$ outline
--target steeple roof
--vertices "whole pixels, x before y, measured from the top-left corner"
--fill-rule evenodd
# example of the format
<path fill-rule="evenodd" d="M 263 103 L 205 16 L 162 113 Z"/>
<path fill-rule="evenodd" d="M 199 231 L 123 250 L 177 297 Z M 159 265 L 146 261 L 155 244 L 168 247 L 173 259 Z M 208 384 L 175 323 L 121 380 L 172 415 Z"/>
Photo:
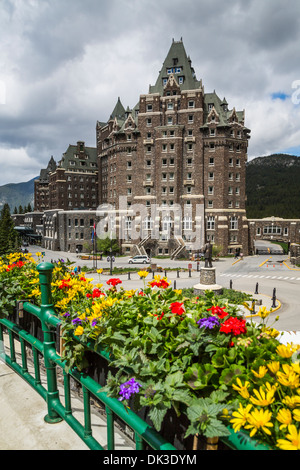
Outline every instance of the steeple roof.
<path fill-rule="evenodd" d="M 150 85 L 149 93 L 159 93 L 162 95 L 165 84 L 171 74 L 173 74 L 181 89 L 182 90 L 192 90 L 201 87 L 201 82 L 196 79 L 195 72 L 191 64 L 191 59 L 187 56 L 182 40 L 176 41 L 173 40 L 170 49 L 164 62 L 155 85 L 153 86 Z"/>
<path fill-rule="evenodd" d="M 110 119 L 115 119 L 116 117 L 119 121 L 119 119 L 124 119 L 125 117 L 125 109 L 122 104 L 119 96 L 118 99 L 117 104 L 116 104 L 114 109 L 110 117 Z"/>

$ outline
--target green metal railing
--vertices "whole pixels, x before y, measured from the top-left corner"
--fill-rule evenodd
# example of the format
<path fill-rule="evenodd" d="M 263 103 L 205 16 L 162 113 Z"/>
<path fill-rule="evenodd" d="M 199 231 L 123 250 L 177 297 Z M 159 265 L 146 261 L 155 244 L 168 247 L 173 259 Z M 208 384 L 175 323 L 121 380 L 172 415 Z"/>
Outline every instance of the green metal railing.
<path fill-rule="evenodd" d="M 90 377 L 80 372 L 75 368 L 66 373 L 65 364 L 56 350 L 56 331 L 61 322 L 55 314 L 51 298 L 51 280 L 53 265 L 49 263 L 41 263 L 38 268 L 41 290 L 41 306 L 39 307 L 28 302 L 24 302 L 23 306 L 24 310 L 38 318 L 41 322 L 44 340 L 42 342 L 8 319 L 0 319 L 0 358 L 32 386 L 43 398 L 47 404 L 47 413 L 44 419 L 49 423 L 55 423 L 65 420 L 91 450 L 103 450 L 104 448 L 93 436 L 91 420 L 91 396 L 95 397 L 105 405 L 107 420 L 107 444 L 104 450 L 113 450 L 115 446 L 115 433 L 114 429 L 115 417 L 119 417 L 124 422 L 135 432 L 135 450 L 142 450 L 146 442 L 153 450 L 172 450 L 176 449 L 130 409 L 125 409 L 124 405 L 114 398 L 108 397 L 106 393 L 101 391 L 101 386 Z M 71 400 L 70 377 L 72 377 L 81 384 L 83 394 L 84 424 L 80 423 L 72 414 Z M 63 370 L 65 404 L 61 403 L 57 382 L 57 365 Z M 32 347 L 34 374 L 28 372 L 26 343 Z M 39 353 L 44 357 L 44 365 L 46 373 L 46 387 L 42 386 Z M 17 364 L 15 348 L 15 336 L 20 340 L 22 364 Z M 4 343 L 4 327 L 8 333 L 10 354 L 5 354 Z"/>
<path fill-rule="evenodd" d="M 116 416 L 134 431 L 136 450 L 142 450 L 146 444 L 152 449 L 161 451 L 176 450 L 174 446 L 166 441 L 163 437 L 131 410 L 124 407 L 122 403 L 114 398 L 108 397 L 106 393 L 101 390 L 101 386 L 90 377 L 74 368 L 66 372 L 66 364 L 56 350 L 56 335 L 57 329 L 60 325 L 60 320 L 55 314 L 53 305 L 51 301 L 51 279 L 54 266 L 49 263 L 42 263 L 37 266 L 41 290 L 41 306 L 39 307 L 28 302 L 24 302 L 23 306 L 24 310 L 38 318 L 41 323 L 43 334 L 43 341 L 39 340 L 16 324 L 6 318 L 0 319 L 0 358 L 5 362 L 34 388 L 47 403 L 47 413 L 44 419 L 49 423 L 55 423 L 65 420 L 69 425 L 91 450 L 115 450 L 115 432 L 114 427 Z M 107 425 L 107 442 L 105 449 L 93 435 L 91 420 L 91 396 L 95 397 L 105 406 Z M 226 440 L 222 439 L 229 448 L 240 450 L 266 450 L 266 447 L 250 439 L 246 434 L 232 432 Z M 81 424 L 72 413 L 70 379 L 71 377 L 81 384 L 83 395 L 84 424 Z M 57 365 L 61 368 L 63 373 L 64 395 L 64 405 L 61 401 L 57 383 Z M 31 346 L 33 359 L 34 373 L 32 374 L 28 371 L 26 344 Z M 41 354 L 44 359 L 44 365 L 46 373 L 46 386 L 42 385 L 39 357 Z M 16 361 L 15 338 L 20 342 L 21 352 L 21 365 Z M 9 336 L 9 354 L 5 354 L 4 341 L 4 328 Z M 96 352 L 107 360 L 110 360 L 105 353 L 97 348 Z M 93 349 L 92 344 L 87 346 Z"/>

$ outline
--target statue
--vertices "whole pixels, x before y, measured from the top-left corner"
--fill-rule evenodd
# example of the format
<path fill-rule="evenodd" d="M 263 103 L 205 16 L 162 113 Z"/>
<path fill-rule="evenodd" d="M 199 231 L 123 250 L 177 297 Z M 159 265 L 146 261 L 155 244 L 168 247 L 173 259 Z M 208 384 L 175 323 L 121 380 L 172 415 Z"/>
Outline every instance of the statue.
<path fill-rule="evenodd" d="M 208 240 L 205 245 L 201 248 L 201 252 L 204 254 L 205 262 L 205 268 L 209 267 L 210 269 L 212 266 L 212 246 L 209 240 Z"/>

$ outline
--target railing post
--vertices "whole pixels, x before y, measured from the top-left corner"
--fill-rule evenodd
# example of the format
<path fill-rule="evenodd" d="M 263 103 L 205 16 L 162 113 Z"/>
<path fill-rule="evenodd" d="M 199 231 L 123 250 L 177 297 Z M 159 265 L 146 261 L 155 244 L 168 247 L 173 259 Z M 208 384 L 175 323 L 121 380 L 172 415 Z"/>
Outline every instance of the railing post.
<path fill-rule="evenodd" d="M 51 354 L 56 351 L 55 333 L 55 329 L 48 324 L 47 320 L 48 314 L 54 314 L 54 311 L 51 296 L 51 285 L 52 273 L 54 266 L 50 263 L 42 263 L 37 266 L 39 277 L 41 292 L 41 321 L 44 338 L 43 340 L 44 354 L 44 362 L 47 378 L 47 400 L 48 413 L 44 419 L 47 423 L 56 423 L 62 421 L 62 419 L 54 409 L 54 404 L 59 398 L 59 394 L 57 386 L 56 365 L 51 359 Z"/>

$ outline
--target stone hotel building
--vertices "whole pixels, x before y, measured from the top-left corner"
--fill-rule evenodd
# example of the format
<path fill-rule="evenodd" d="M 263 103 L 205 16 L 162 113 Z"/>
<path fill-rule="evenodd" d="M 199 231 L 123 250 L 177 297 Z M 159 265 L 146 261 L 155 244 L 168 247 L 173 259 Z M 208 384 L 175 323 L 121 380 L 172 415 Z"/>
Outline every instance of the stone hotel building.
<path fill-rule="evenodd" d="M 155 84 L 149 87 L 148 93 L 142 94 L 134 108 L 125 108 L 119 98 L 107 122 L 96 122 L 96 148 L 90 148 L 80 141 L 75 145 L 70 145 L 57 165 L 50 161 L 47 170 L 42 170 L 40 179 L 36 181 L 35 194 L 35 210 L 44 212 L 44 247 L 69 251 L 84 250 L 84 243 L 90 242 L 92 223 L 101 223 L 97 235 L 101 237 L 106 229 L 108 237 L 111 230 L 115 230 L 121 244 L 123 253 L 179 256 L 191 251 L 199 251 L 206 238 L 221 247 L 224 254 L 240 251 L 247 255 L 252 248 L 249 239 L 249 224 L 246 217 L 245 175 L 250 131 L 245 124 L 245 112 L 229 106 L 225 98 L 221 99 L 215 91 L 206 93 L 202 81 L 197 79 L 191 60 L 187 55 L 182 41 L 173 41 Z"/>

